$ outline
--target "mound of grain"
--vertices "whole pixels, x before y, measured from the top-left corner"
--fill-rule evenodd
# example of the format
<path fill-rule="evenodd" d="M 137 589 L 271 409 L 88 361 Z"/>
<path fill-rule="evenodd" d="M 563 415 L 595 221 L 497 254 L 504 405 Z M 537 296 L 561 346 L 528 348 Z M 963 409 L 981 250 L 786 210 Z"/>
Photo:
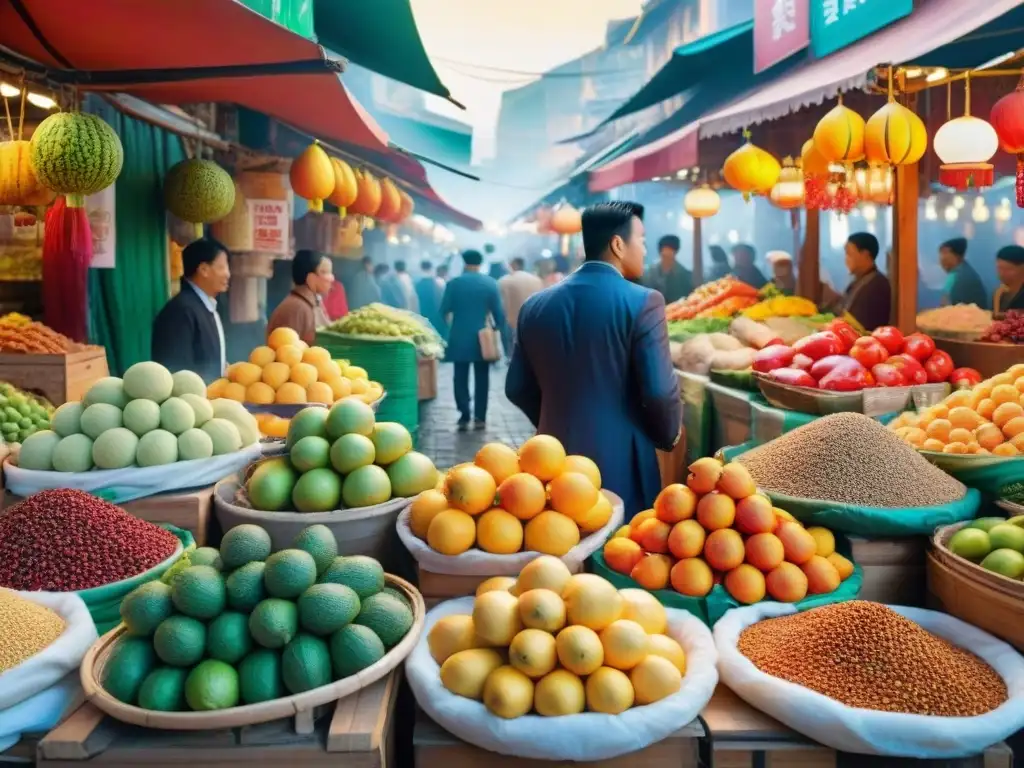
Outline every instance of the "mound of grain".
<path fill-rule="evenodd" d="M 748 627 L 740 634 L 737 649 L 764 673 L 803 686 L 849 706 L 889 712 L 952 717 L 969 717 L 987 713 L 1007 701 L 1007 685 L 993 668 L 973 654 L 933 634 L 884 605 L 863 601 L 853 601 L 820 607 L 792 615 L 762 621 Z"/>
<path fill-rule="evenodd" d="M 750 472 L 760 489 L 795 497 L 879 507 L 921 507 L 942 504 L 961 499 L 967 493 L 964 485 L 930 463 L 879 422 L 858 413 L 840 413 L 821 418 L 741 455 L 737 458 Z"/>

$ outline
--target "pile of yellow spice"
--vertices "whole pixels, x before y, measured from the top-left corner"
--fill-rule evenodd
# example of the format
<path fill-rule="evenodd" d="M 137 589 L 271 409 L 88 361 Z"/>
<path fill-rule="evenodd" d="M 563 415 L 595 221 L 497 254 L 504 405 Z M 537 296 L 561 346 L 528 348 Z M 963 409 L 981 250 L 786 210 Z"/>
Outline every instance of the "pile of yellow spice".
<path fill-rule="evenodd" d="M 51 645 L 63 632 L 66 626 L 65 620 L 49 608 L 27 600 L 10 590 L 0 588 L 0 638 L 4 638 L 0 645 L 0 673 L 7 671 Z"/>

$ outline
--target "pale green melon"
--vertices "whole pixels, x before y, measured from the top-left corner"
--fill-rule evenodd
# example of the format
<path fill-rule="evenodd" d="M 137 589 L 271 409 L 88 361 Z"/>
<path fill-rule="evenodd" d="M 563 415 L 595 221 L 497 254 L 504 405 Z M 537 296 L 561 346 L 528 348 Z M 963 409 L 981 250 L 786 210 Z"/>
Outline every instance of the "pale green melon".
<path fill-rule="evenodd" d="M 214 416 L 212 405 L 205 395 L 199 395 L 187 393 L 180 396 L 181 400 L 187 402 L 193 409 L 195 416 L 195 426 L 200 427 Z"/>
<path fill-rule="evenodd" d="M 56 471 L 67 472 L 87 472 L 94 466 L 92 455 L 93 441 L 87 436 L 83 434 L 72 434 L 60 440 L 53 452 L 53 467 Z"/>
<path fill-rule="evenodd" d="M 43 430 L 34 433 L 26 438 L 22 444 L 18 459 L 18 466 L 24 469 L 30 470 L 49 471 L 53 470 L 52 457 L 55 448 L 62 438 L 55 432 L 50 430 Z"/>
<path fill-rule="evenodd" d="M 160 427 L 161 415 L 160 406 L 150 400 L 138 399 L 131 401 L 125 406 L 122 417 L 124 426 L 140 437 Z"/>
<path fill-rule="evenodd" d="M 81 426 L 80 422 L 82 413 L 86 407 L 80 402 L 67 402 L 58 407 L 51 417 L 51 426 L 53 430 L 63 437 L 81 433 Z"/>
<path fill-rule="evenodd" d="M 109 187 L 117 178 L 123 166 L 124 154 L 120 139 L 112 127 L 99 117 L 84 112 L 69 111 L 52 114 L 43 120 L 33 131 L 30 147 L 32 168 L 36 176 L 44 186 L 61 194 L 80 196 L 93 194 Z"/>
<path fill-rule="evenodd" d="M 205 398 L 206 388 L 205 382 L 197 373 L 187 370 L 176 371 L 172 376 L 173 385 L 172 390 L 172 396 L 180 397 L 185 394 L 189 394 L 201 396 Z"/>
<path fill-rule="evenodd" d="M 155 466 L 173 463 L 178 460 L 178 441 L 174 434 L 164 429 L 158 429 L 147 433 L 139 441 L 136 452 L 136 463 L 141 467 Z"/>
<path fill-rule="evenodd" d="M 234 182 L 229 174 L 214 161 L 192 158 L 177 163 L 167 173 L 164 184 L 164 199 L 166 208 L 184 221 L 198 223 L 214 222 L 226 217 L 234 205 L 235 193 Z"/>
<path fill-rule="evenodd" d="M 82 432 L 95 440 L 104 432 L 116 428 L 121 427 L 123 422 L 122 411 L 115 406 L 105 403 L 98 403 L 86 407 L 81 416 L 80 423 Z"/>
<path fill-rule="evenodd" d="M 181 398 L 172 396 L 166 400 L 159 406 L 160 412 L 160 422 L 161 428 L 175 435 L 179 434 L 195 426 L 195 412 L 189 404 Z"/>
<path fill-rule="evenodd" d="M 98 403 L 106 403 L 122 409 L 127 405 L 129 399 L 125 393 L 122 379 L 117 377 L 106 377 L 98 380 L 91 386 L 82 400 L 85 407 Z"/>
<path fill-rule="evenodd" d="M 170 371 L 161 364 L 151 361 L 145 361 L 132 365 L 125 373 L 123 379 L 125 392 L 132 399 L 145 399 L 152 400 L 159 404 L 171 396 L 174 384 Z"/>
<path fill-rule="evenodd" d="M 177 437 L 179 461 L 210 458 L 213 454 L 213 442 L 209 434 L 198 428 L 191 428 Z"/>
<path fill-rule="evenodd" d="M 92 449 L 93 461 L 98 469 L 121 469 L 132 465 L 135 461 L 139 438 L 129 429 L 122 427 L 117 427 L 104 432 L 94 441 Z"/>
<path fill-rule="evenodd" d="M 203 425 L 202 429 L 211 438 L 214 455 L 222 455 L 240 450 L 242 446 L 242 441 L 237 427 L 229 420 L 215 417 Z"/>

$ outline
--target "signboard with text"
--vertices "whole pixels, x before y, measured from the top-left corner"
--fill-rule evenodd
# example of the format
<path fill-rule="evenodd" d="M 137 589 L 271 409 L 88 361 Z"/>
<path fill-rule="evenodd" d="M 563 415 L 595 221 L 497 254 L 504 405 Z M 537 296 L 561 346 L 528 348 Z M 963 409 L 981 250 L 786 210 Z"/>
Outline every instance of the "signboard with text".
<path fill-rule="evenodd" d="M 115 233 L 116 215 L 116 206 L 115 183 L 103 190 L 85 198 L 85 207 L 89 219 L 93 243 L 93 256 L 90 266 L 94 268 L 115 268 L 115 253 L 116 237 Z"/>
<path fill-rule="evenodd" d="M 754 72 L 759 73 L 769 68 L 806 48 L 810 41 L 809 0 L 754 0 Z"/>
<path fill-rule="evenodd" d="M 287 200 L 251 199 L 247 201 L 253 230 L 252 251 L 285 256 L 289 253 L 290 235 L 290 213 Z"/>
<path fill-rule="evenodd" d="M 913 10 L 913 0 L 811 0 L 810 42 L 813 53 L 818 58 L 824 57 L 849 45 L 910 14 Z"/>

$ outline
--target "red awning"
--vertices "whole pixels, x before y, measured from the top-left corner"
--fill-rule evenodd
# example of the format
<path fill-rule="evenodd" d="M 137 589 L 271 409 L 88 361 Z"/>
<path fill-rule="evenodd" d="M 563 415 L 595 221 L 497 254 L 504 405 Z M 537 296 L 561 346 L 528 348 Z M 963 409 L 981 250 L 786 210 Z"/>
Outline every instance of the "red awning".
<path fill-rule="evenodd" d="M 319 45 L 291 32 L 233 0 L 101 0 L 8 0 L 0 3 L 0 46 L 58 72 L 70 69 L 95 73 L 132 70 L 147 70 L 135 84 L 81 83 L 80 89 L 124 92 L 155 103 L 181 104 L 203 102 L 235 103 L 268 114 L 318 137 L 385 151 L 389 138 L 344 87 Z M 243 77 L 226 76 L 224 71 L 197 79 L 193 73 L 172 73 L 173 82 L 145 82 L 161 71 L 297 63 L 307 63 L 302 74 L 259 74 Z M 29 22 L 18 11 L 28 13 Z"/>
<path fill-rule="evenodd" d="M 587 185 L 591 192 L 602 192 L 627 184 L 650 180 L 660 176 L 674 175 L 680 169 L 693 167 L 698 164 L 698 137 L 696 124 L 690 124 L 654 142 L 624 154 L 601 168 L 590 172 Z"/>

